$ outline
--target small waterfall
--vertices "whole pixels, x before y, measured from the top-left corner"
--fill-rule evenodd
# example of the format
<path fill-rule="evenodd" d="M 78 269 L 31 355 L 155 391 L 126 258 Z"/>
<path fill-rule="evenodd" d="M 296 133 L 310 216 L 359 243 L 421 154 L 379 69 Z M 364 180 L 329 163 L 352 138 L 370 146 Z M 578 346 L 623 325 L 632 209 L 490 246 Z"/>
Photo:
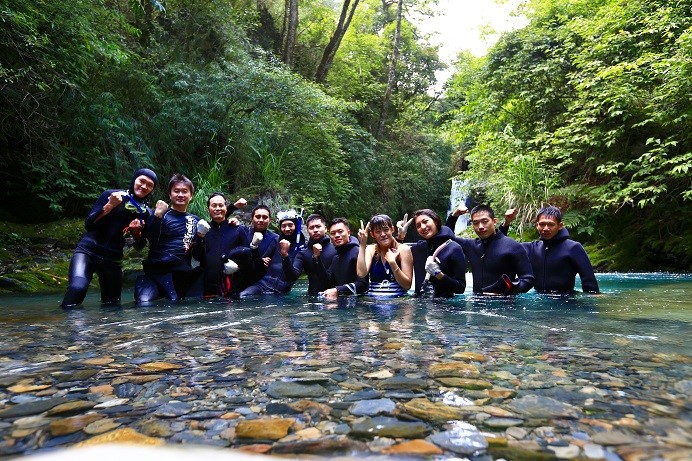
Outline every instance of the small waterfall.
<path fill-rule="evenodd" d="M 467 180 L 457 178 L 453 178 L 450 194 L 450 200 L 448 214 L 450 214 L 463 201 L 470 210 L 471 206 L 469 184 Z M 467 228 L 469 223 L 469 218 L 468 213 L 458 218 L 454 231 L 455 234 L 459 234 Z"/>

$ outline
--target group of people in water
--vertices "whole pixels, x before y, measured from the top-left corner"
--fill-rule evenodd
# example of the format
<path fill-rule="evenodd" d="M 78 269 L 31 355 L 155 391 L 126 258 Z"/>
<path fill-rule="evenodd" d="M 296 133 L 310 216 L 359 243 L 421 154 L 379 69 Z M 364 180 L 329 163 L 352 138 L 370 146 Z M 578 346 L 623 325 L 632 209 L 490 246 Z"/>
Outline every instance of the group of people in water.
<path fill-rule="evenodd" d="M 261 203 L 252 210 L 250 225 L 242 225 L 232 213 L 248 204 L 242 197 L 231 204 L 222 193 L 214 193 L 207 200 L 209 220 L 202 219 L 186 211 L 194 193 L 193 183 L 184 175 L 175 173 L 168 183 L 169 202 L 160 200 L 150 209 L 147 200 L 160 181 L 151 169 L 136 170 L 127 190 L 111 189 L 101 194 L 85 221 L 86 232 L 77 245 L 70 264 L 68 287 L 61 306 L 66 309 L 81 306 L 94 273 L 99 277 L 102 304 L 120 304 L 123 278 L 121 264 L 124 248 L 130 246 L 141 249 L 148 243 L 148 253 L 135 284 L 135 303 L 146 304 L 163 297 L 173 301 L 197 296 L 242 298 L 270 294 L 286 294 L 302 273 L 308 277 L 308 294 L 324 299 L 335 299 L 341 296 L 364 295 L 382 298 L 404 296 L 413 288 L 413 295 L 450 298 L 465 291 L 467 264 L 471 267 L 474 293 L 496 295 L 524 293 L 533 288 L 538 292 L 573 293 L 577 273 L 584 292 L 599 293 L 599 288 L 589 258 L 581 244 L 570 239 L 559 209 L 550 205 L 538 211 L 535 225 L 541 237 L 536 241 L 520 243 L 507 236 L 509 225 L 517 213 L 508 209 L 503 225 L 498 226 L 493 210 L 484 204 L 470 209 L 470 221 L 478 238 L 460 238 L 453 231 L 458 217 L 469 212 L 464 204 L 457 207 L 444 224 L 438 214 L 429 209 L 418 210 L 394 224 L 389 215 L 377 214 L 353 236 L 348 219 L 339 217 L 328 221 L 320 214 L 311 214 L 305 220 L 307 240 L 302 231 L 303 217 L 293 210 L 279 212 L 276 217 L 279 233 L 271 232 L 272 211 Z M 412 224 L 422 239 L 414 243 L 403 243 Z"/>

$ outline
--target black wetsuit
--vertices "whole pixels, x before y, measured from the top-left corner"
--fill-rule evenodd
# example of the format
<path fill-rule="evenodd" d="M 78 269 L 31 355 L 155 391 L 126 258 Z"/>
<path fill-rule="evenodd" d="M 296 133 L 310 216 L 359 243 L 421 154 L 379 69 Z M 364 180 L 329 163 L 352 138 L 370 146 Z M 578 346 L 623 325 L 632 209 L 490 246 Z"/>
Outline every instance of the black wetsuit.
<path fill-rule="evenodd" d="M 335 253 L 328 268 L 325 267 L 325 262 L 321 257 L 318 263 L 318 277 L 322 279 L 322 284 L 328 288 L 336 288 L 339 295 L 357 295 L 364 294 L 368 289 L 369 284 L 367 278 L 362 278 L 357 276 L 357 262 L 359 251 L 359 244 L 356 239 L 352 238 L 345 244 L 335 248 Z"/>
<path fill-rule="evenodd" d="M 599 293 L 599 289 L 592 265 L 586 252 L 580 243 L 570 239 L 568 230 L 562 227 L 552 239 L 548 240 L 541 239 L 531 242 L 523 242 L 522 245 L 528 254 L 535 278 L 534 290 L 541 292 L 549 292 L 570 293 L 574 291 L 576 273 L 580 276 L 583 292 Z"/>
<path fill-rule="evenodd" d="M 455 241 L 460 244 L 471 266 L 473 278 L 473 293 L 491 293 L 504 294 L 525 293 L 533 287 L 534 277 L 529 260 L 521 244 L 499 232 L 497 232 L 487 239 L 477 238 L 473 239 L 456 237 Z M 454 227 L 457 217 L 450 216 L 445 225 L 450 228 Z M 503 275 L 507 275 L 509 284 L 503 280 Z"/>
<path fill-rule="evenodd" d="M 331 242 L 330 237 L 326 236 L 317 241 L 309 240 L 307 246 L 297 254 L 292 262 L 289 257 L 283 258 L 282 260 L 284 272 L 289 283 L 294 283 L 304 271 L 308 278 L 308 294 L 314 296 L 328 288 L 325 282 L 325 278 L 320 276 L 319 270 L 319 262 L 321 261 L 323 266 L 328 268 L 331 264 L 333 259 L 336 254 L 336 250 Z M 321 244 L 322 248 L 319 258 L 313 258 L 312 246 L 318 243 Z M 358 241 L 351 237 L 351 241 Z"/>
<path fill-rule="evenodd" d="M 440 280 L 430 275 L 429 282 L 433 288 L 434 297 L 452 297 L 456 294 L 464 292 L 466 287 L 466 261 L 461 247 L 454 240 L 454 233 L 449 229 L 443 226 L 436 235 L 427 240 L 420 240 L 411 247 L 413 258 L 415 281 L 415 294 L 420 295 L 426 290 L 424 286 L 426 275 L 425 266 L 427 258 L 432 255 L 437 248 L 448 240 L 453 240 L 443 248 L 438 255 L 440 270 L 445 276 Z"/>
<path fill-rule="evenodd" d="M 224 264 L 227 260 L 231 251 L 238 247 L 248 247 L 247 234 L 238 225 L 230 225 L 226 219 L 219 223 L 213 221 L 209 221 L 210 229 L 204 237 L 195 236 L 195 243 L 193 247 L 193 257 L 200 262 L 204 272 L 203 279 L 203 296 L 230 295 L 232 288 L 231 278 L 226 277 L 223 272 Z"/>
<path fill-rule="evenodd" d="M 61 306 L 65 308 L 78 306 L 83 302 L 94 273 L 98 274 L 101 291 L 101 302 L 107 304 L 114 304 L 120 302 L 123 278 L 121 262 L 126 241 L 122 231 L 135 219 L 147 220 L 150 211 L 144 202 L 128 198 L 97 221 L 112 192 L 127 192 L 120 189 L 110 189 L 103 192 L 96 201 L 85 221 L 85 233 L 78 243 L 70 263 L 68 275 L 68 287 Z M 144 245 L 146 240 L 136 239 L 135 246 L 141 249 Z"/>
<path fill-rule="evenodd" d="M 149 245 L 148 257 L 143 261 L 144 275 L 138 277 L 135 288 L 135 301 L 139 303 L 146 303 L 165 296 L 170 300 L 175 301 L 186 296 L 195 296 L 201 294 L 201 287 L 196 286 L 201 274 L 201 268 L 192 269 L 191 264 L 191 251 L 196 234 L 196 229 L 199 218 L 194 215 L 169 208 L 161 219 L 153 216 L 145 232 Z"/>
<path fill-rule="evenodd" d="M 290 291 L 291 285 L 286 279 L 283 270 L 280 251 L 278 244 L 279 236 L 273 232 L 268 230 L 263 233 L 263 238 L 257 249 L 239 248 L 231 252 L 233 258 L 240 266 L 239 274 L 245 271 L 242 275 L 246 281 L 246 287 L 239 292 L 240 298 L 265 294 L 282 294 Z M 255 232 L 252 228 L 241 226 L 246 233 L 247 238 L 250 242 Z M 270 258 L 269 266 L 264 265 L 263 258 Z"/>

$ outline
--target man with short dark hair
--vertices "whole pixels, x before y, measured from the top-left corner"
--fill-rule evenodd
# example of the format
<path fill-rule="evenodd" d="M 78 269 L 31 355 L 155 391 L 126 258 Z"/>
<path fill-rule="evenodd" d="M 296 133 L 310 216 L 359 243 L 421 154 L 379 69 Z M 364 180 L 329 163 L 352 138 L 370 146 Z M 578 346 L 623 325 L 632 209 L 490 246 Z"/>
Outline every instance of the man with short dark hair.
<path fill-rule="evenodd" d="M 307 230 L 309 238 L 307 247 L 298 252 L 292 262 L 289 253 L 290 247 L 285 244 L 281 245 L 282 264 L 286 278 L 290 283 L 294 283 L 304 271 L 308 278 L 308 294 L 314 296 L 328 288 L 318 273 L 318 266 L 320 262 L 325 267 L 329 267 L 336 253 L 336 249 L 331 243 L 330 238 L 326 234 L 327 230 L 325 218 L 318 214 L 311 214 L 306 221 Z"/>
<path fill-rule="evenodd" d="M 364 294 L 368 288 L 368 280 L 357 276 L 357 262 L 359 250 L 358 240 L 351 240 L 350 227 L 347 218 L 334 218 L 329 224 L 329 235 L 336 252 L 328 268 L 324 267 L 324 262 L 320 259 L 318 273 L 324 285 L 329 287 L 321 293 L 327 299 L 335 299 L 339 296 L 356 295 Z"/>
<path fill-rule="evenodd" d="M 145 235 L 149 243 L 148 257 L 143 262 L 144 274 L 137 279 L 135 289 L 135 301 L 139 303 L 147 303 L 164 296 L 173 302 L 186 296 L 199 279 L 200 271 L 191 267 L 191 252 L 197 228 L 198 217 L 186 212 L 194 192 L 194 186 L 186 176 L 176 172 L 169 181 L 168 190 L 171 206 L 162 200 L 158 201 L 150 223 L 146 226 Z"/>
<path fill-rule="evenodd" d="M 250 244 L 249 261 L 246 249 L 241 251 L 235 250 L 230 254 L 233 260 L 246 258 L 239 262 L 240 268 L 237 274 L 245 278 L 249 285 L 240 292 L 240 298 L 265 294 L 284 294 L 290 292 L 291 284 L 285 279 L 278 243 L 278 235 L 268 229 L 271 219 L 271 211 L 266 205 L 261 204 L 252 209 L 252 227 L 241 226 L 247 234 Z"/>
<path fill-rule="evenodd" d="M 492 209 L 486 205 L 478 205 L 471 210 L 471 222 L 478 238 L 474 239 L 456 237 L 455 241 L 460 244 L 471 266 L 473 278 L 473 293 L 500 294 L 511 294 L 528 292 L 533 285 L 534 279 L 532 270 L 527 256 L 520 243 L 496 231 L 497 220 Z M 454 229 L 457 217 L 469 210 L 462 203 L 447 220 L 446 226 Z"/>
<path fill-rule="evenodd" d="M 150 221 L 150 211 L 147 200 L 158 182 L 157 175 L 151 169 L 142 168 L 134 172 L 128 189 L 110 189 L 103 192 L 93 206 L 85 221 L 85 233 L 78 243 L 70 263 L 68 275 L 68 287 L 62 302 L 62 307 L 68 309 L 81 306 L 95 272 L 98 276 L 101 292 L 101 303 L 110 305 L 120 303 L 123 277 L 121 262 L 125 245 L 142 249 L 146 241 L 142 236 L 146 221 Z"/>
<path fill-rule="evenodd" d="M 548 206 L 539 210 L 536 216 L 535 223 L 536 228 L 540 235 L 539 240 L 521 243 L 523 247 L 527 252 L 535 278 L 534 289 L 539 292 L 560 293 L 574 293 L 576 275 L 579 274 L 583 292 L 599 293 L 599 287 L 589 257 L 581 244 L 571 239 L 568 230 L 564 227 L 561 210 L 554 206 Z M 505 216 L 505 223 L 507 228 L 516 216 L 516 212 L 508 211 Z"/>
<path fill-rule="evenodd" d="M 203 296 L 230 296 L 233 288 L 231 273 L 226 268 L 230 251 L 238 247 L 245 247 L 249 245 L 246 234 L 239 226 L 231 224 L 226 218 L 228 213 L 245 206 L 247 202 L 244 198 L 238 199 L 234 204 L 229 205 L 224 195 L 220 192 L 215 192 L 209 196 L 207 203 L 210 221 L 200 220 L 197 224 L 197 230 L 193 252 L 193 257 L 200 262 L 204 272 L 203 283 Z"/>

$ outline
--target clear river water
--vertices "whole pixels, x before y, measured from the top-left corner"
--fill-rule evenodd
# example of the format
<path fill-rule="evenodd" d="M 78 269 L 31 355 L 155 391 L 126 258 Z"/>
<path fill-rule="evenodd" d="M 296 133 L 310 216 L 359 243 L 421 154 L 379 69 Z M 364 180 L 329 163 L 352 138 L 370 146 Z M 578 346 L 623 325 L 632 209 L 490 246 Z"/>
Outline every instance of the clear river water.
<path fill-rule="evenodd" d="M 0 459 L 109 440 L 159 444 L 197 444 L 273 455 L 383 457 L 398 459 L 422 456 L 440 460 L 556 459 L 659 460 L 692 459 L 692 274 L 598 274 L 602 295 L 553 296 L 530 293 L 514 297 L 481 297 L 468 293 L 450 300 L 349 298 L 330 303 L 307 298 L 301 281 L 289 296 L 238 301 L 190 301 L 144 307 L 101 308 L 96 290 L 92 289 L 83 309 L 64 312 L 59 307 L 60 295 L 0 297 Z"/>

